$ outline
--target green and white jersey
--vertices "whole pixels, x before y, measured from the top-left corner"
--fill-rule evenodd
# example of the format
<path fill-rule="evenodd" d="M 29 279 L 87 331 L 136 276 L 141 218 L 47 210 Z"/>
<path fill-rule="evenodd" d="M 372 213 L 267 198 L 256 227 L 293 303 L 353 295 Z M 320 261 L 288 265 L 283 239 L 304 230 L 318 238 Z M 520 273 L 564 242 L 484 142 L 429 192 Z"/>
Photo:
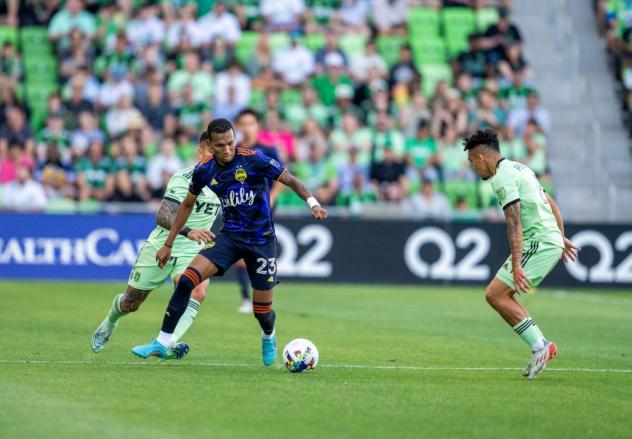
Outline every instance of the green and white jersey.
<path fill-rule="evenodd" d="M 524 240 L 532 240 L 550 243 L 564 248 L 563 239 L 550 205 L 546 197 L 545 193 L 533 171 L 524 165 L 507 159 L 502 159 L 498 162 L 496 173 L 491 179 L 492 187 L 501 206 L 505 208 L 516 202 L 520 201 L 520 217 Z"/>
<path fill-rule="evenodd" d="M 204 187 L 197 199 L 190 216 L 187 221 L 186 226 L 194 230 L 209 230 L 220 212 L 221 205 L 219 199 L 208 187 Z M 165 191 L 164 199 L 171 200 L 180 203 L 184 200 L 189 190 L 189 186 L 194 167 L 190 167 L 179 171 L 172 176 Z M 172 257 L 189 256 L 196 254 L 203 248 L 203 244 L 199 244 L 179 234 L 175 240 L 172 251 Z M 164 243 L 170 231 L 160 226 L 156 226 L 147 240 L 147 244 L 153 246 L 158 250 Z"/>

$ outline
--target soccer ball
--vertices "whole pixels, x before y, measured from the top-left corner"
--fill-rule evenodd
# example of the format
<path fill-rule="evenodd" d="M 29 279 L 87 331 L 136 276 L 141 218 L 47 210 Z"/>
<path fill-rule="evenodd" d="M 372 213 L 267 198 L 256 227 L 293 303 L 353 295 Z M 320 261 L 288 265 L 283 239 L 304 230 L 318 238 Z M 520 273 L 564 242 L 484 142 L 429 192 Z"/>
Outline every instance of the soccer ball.
<path fill-rule="evenodd" d="M 319 355 L 316 347 L 310 340 L 299 338 L 291 341 L 286 345 L 283 351 L 283 357 L 286 368 L 292 373 L 307 371 L 315 368 L 317 364 Z"/>

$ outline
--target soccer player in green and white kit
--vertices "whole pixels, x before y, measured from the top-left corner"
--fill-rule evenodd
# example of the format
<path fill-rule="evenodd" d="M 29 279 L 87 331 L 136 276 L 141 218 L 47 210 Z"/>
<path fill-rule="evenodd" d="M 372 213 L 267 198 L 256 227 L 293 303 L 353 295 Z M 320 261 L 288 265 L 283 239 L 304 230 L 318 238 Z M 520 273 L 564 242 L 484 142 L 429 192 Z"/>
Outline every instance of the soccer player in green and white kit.
<path fill-rule="evenodd" d="M 152 290 L 161 286 L 168 276 L 177 284 L 179 277 L 204 245 L 214 237 L 210 229 L 218 215 L 221 207 L 219 199 L 210 189 L 205 188 L 196 202 L 190 217 L 174 242 L 171 257 L 164 268 L 160 268 L 156 260 L 156 253 L 164 244 L 180 203 L 187 195 L 194 167 L 188 167 L 174 174 L 169 181 L 160 207 L 156 217 L 157 226 L 152 232 L 143 246 L 130 273 L 127 290 L 115 297 L 107 316 L 97 329 L 92 338 L 92 351 L 101 352 L 105 347 L 120 318 L 131 312 L 136 311 Z M 196 286 L 193 291 L 186 310 L 175 329 L 171 349 L 167 358 L 182 358 L 188 351 L 188 344 L 177 342 L 190 327 L 206 294 L 208 280 Z M 201 136 L 197 151 L 197 160 L 202 161 L 210 157 L 210 150 L 207 144 L 208 136 L 205 130 Z"/>
<path fill-rule="evenodd" d="M 486 300 L 531 348 L 532 358 L 522 374 L 530 379 L 534 379 L 557 354 L 557 345 L 546 339 L 523 305 L 516 300 L 515 293 L 525 293 L 538 285 L 562 258 L 566 261 L 574 261 L 580 249 L 564 236 L 563 218 L 555 201 L 544 192 L 533 171 L 524 165 L 504 158 L 500 154 L 497 134 L 490 128 L 477 132 L 464 140 L 464 148 L 468 153 L 468 159 L 474 169 L 483 180 L 491 179 L 492 187 L 505 214 L 511 255 L 499 270 L 486 290 Z"/>

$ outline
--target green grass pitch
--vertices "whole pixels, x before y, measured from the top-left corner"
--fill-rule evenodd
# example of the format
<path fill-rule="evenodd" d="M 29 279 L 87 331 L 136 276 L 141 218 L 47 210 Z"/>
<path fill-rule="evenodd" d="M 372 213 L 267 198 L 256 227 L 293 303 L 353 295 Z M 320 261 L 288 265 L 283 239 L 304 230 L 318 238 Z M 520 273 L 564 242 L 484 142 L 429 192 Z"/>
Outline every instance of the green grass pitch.
<path fill-rule="evenodd" d="M 186 340 L 193 349 L 182 362 L 143 361 L 132 356 L 130 347 L 149 341 L 157 333 L 169 294 L 167 285 L 152 295 L 137 314 L 123 319 L 105 351 L 94 355 L 90 350 L 90 338 L 122 283 L 0 282 L 0 437 L 5 438 L 340 438 L 433 438 L 446 437 L 489 438 L 630 437 L 632 406 L 632 292 L 558 292 L 546 289 L 523 300 L 544 333 L 559 344 L 560 355 L 538 379 L 529 382 L 519 374 L 529 358 L 528 348 L 485 303 L 482 288 L 280 284 L 275 300 L 279 348 L 294 337 L 310 338 L 320 350 L 320 364 L 313 373 L 289 374 L 279 362 L 269 369 L 261 366 L 259 329 L 254 317 L 237 314 L 238 288 L 232 283 L 214 283 Z"/>

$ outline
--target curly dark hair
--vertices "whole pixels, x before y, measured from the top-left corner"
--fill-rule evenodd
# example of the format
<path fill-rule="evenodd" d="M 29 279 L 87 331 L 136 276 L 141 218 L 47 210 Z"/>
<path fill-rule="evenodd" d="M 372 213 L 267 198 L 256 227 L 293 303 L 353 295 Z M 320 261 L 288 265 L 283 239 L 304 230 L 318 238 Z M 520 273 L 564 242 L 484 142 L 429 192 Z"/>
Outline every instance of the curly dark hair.
<path fill-rule="evenodd" d="M 221 118 L 217 119 L 213 119 L 208 125 L 206 130 L 209 141 L 212 137 L 212 133 L 225 133 L 233 129 L 232 124 L 228 120 Z"/>
<path fill-rule="evenodd" d="M 500 151 L 498 137 L 497 133 L 491 128 L 485 128 L 487 129 L 478 130 L 473 134 L 469 136 L 464 138 L 463 143 L 464 149 L 465 151 L 476 148 L 478 146 L 484 146 L 498 152 Z"/>

